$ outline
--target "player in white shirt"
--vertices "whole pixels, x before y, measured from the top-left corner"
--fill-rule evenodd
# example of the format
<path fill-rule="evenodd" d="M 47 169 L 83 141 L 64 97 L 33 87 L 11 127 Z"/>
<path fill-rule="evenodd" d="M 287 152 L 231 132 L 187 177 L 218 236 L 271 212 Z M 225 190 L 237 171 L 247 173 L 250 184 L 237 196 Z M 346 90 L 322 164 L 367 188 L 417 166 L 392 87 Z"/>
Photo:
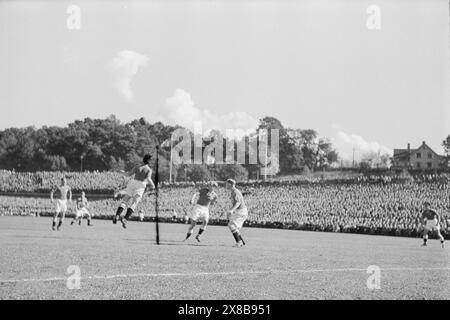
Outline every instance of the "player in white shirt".
<path fill-rule="evenodd" d="M 150 186 L 153 190 L 155 186 L 151 178 L 152 174 L 152 170 L 149 166 L 151 158 L 150 154 L 146 154 L 143 158 L 143 164 L 135 167 L 128 172 L 122 172 L 127 176 L 133 176 L 133 179 L 129 181 L 129 182 L 125 190 L 120 191 L 120 194 L 124 195 L 113 219 L 113 223 L 116 224 L 119 219 L 122 224 L 123 228 L 126 228 L 127 220 L 132 215 L 140 201 L 147 187 Z M 123 216 L 120 214 L 127 208 L 126 214 Z"/>
<path fill-rule="evenodd" d="M 55 230 L 56 222 L 60 216 L 59 222 L 57 226 L 58 232 L 64 220 L 67 209 L 67 201 L 72 202 L 72 192 L 70 186 L 67 185 L 66 177 L 62 177 L 61 180 L 61 184 L 55 188 L 51 190 L 50 197 L 51 201 L 55 206 L 55 212 L 52 223 L 52 229 Z"/>
<path fill-rule="evenodd" d="M 91 221 L 91 215 L 89 211 L 89 205 L 87 200 L 85 196 L 85 192 L 83 191 L 82 190 L 81 197 L 77 199 L 76 203 L 77 209 L 74 219 L 71 221 L 71 225 L 78 221 L 78 224 L 81 225 L 81 221 L 85 215 L 87 218 L 87 224 L 88 226 L 92 226 Z"/>
<path fill-rule="evenodd" d="M 244 223 L 248 216 L 248 211 L 246 206 L 244 200 L 242 193 L 236 187 L 236 181 L 232 179 L 228 179 L 226 182 L 227 189 L 231 191 L 231 196 L 232 208 L 228 212 L 227 217 L 229 221 L 228 226 L 236 242 L 236 247 L 240 247 L 246 244 L 242 237 L 241 232 Z"/>

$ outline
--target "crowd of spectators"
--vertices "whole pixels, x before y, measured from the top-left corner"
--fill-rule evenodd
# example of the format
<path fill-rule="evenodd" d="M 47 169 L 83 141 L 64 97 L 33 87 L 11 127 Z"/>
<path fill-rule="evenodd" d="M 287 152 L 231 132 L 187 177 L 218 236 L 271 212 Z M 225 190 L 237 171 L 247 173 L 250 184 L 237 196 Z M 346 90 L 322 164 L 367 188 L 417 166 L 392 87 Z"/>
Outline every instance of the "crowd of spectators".
<path fill-rule="evenodd" d="M 60 178 L 64 176 L 67 180 L 69 185 L 75 190 L 83 190 L 87 192 L 100 194 L 105 193 L 109 193 L 125 186 L 128 178 L 117 172 L 108 171 L 106 172 L 63 172 L 17 172 L 0 170 L 0 192 L 7 193 L 15 192 L 26 193 L 33 193 L 48 192 L 60 182 Z"/>
<path fill-rule="evenodd" d="M 5 193 L 37 193 L 48 192 L 58 184 L 62 176 L 66 177 L 68 184 L 76 191 L 84 191 L 89 193 L 102 194 L 110 194 L 126 186 L 128 178 L 117 172 L 110 171 L 100 172 L 97 171 L 91 172 L 17 172 L 4 170 L 0 170 L 0 192 Z M 244 186 L 281 186 L 319 184 L 348 184 L 379 183 L 385 184 L 414 182 L 421 183 L 450 183 L 450 174 L 446 173 L 428 174 L 406 175 L 402 174 L 380 175 L 365 175 L 361 174 L 327 177 L 328 176 L 320 177 L 298 176 L 293 180 L 271 179 L 266 181 L 262 180 L 250 180 L 239 183 Z M 195 182 L 177 182 L 169 184 L 166 180 L 160 183 L 162 188 L 183 188 L 195 185 Z"/>
<path fill-rule="evenodd" d="M 389 177 L 366 177 L 344 182 L 330 181 L 326 183 L 309 181 L 281 182 L 250 182 L 239 184 L 249 209 L 248 225 L 255 226 L 336 232 L 346 232 L 408 236 L 417 236 L 422 232 L 421 213 L 424 201 L 429 201 L 434 209 L 440 214 L 443 234 L 450 236 L 450 187 L 447 175 L 411 176 L 407 181 Z M 116 190 L 126 185 L 126 178 L 116 173 L 83 173 L 73 174 L 67 173 L 68 182 L 75 190 L 85 190 L 90 201 L 90 210 L 93 215 L 99 217 L 109 217 L 113 215 L 118 204 L 117 200 L 112 198 L 108 190 Z M 195 189 L 194 183 L 179 183 L 175 185 L 162 184 L 159 194 L 159 214 L 164 219 L 172 219 L 175 214 L 179 221 L 190 208 L 189 202 Z M 0 196 L 0 215 L 43 215 L 52 214 L 53 208 L 48 198 L 28 197 L 19 197 L 11 194 Z M 1 191 L 16 190 L 23 191 L 46 190 L 51 188 L 53 180 L 59 181 L 53 173 L 19 174 L 10 172 L 10 180 L 5 179 L 3 172 L 0 176 Z M 220 185 L 217 191 L 220 200 L 211 209 L 211 223 L 222 223 L 230 206 L 229 193 Z M 155 217 L 155 195 L 146 195 L 139 206 L 140 213 L 148 218 Z M 98 193 L 107 190 L 109 195 L 98 199 L 90 194 L 91 190 Z M 37 184 L 43 187 L 37 189 Z"/>

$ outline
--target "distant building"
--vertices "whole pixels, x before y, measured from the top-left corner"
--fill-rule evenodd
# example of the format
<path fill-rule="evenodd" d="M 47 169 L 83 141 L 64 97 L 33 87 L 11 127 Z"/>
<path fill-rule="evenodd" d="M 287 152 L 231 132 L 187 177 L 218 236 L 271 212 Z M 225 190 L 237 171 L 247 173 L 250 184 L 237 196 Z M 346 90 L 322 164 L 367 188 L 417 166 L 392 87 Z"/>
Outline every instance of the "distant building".
<path fill-rule="evenodd" d="M 447 159 L 443 156 L 439 155 L 434 151 L 423 141 L 421 146 L 416 149 L 411 149 L 409 142 L 406 149 L 394 149 L 392 161 L 392 169 L 404 169 L 423 170 L 436 169 L 444 167 Z"/>

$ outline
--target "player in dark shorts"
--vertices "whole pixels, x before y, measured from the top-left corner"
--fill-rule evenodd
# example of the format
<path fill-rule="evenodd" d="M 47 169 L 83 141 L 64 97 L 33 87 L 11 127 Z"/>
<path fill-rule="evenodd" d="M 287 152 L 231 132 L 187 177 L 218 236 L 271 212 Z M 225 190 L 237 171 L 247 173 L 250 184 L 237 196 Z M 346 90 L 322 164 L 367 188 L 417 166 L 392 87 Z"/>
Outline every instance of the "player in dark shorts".
<path fill-rule="evenodd" d="M 442 246 L 444 249 L 444 237 L 441 235 L 440 230 L 440 217 L 435 210 L 431 209 L 430 207 L 430 203 L 425 201 L 424 205 L 424 209 L 422 213 L 423 227 L 424 228 L 423 235 L 423 242 L 422 246 L 427 246 L 428 234 L 429 231 L 435 231 L 439 238 Z"/>
<path fill-rule="evenodd" d="M 62 177 L 61 180 L 61 184 L 55 188 L 52 189 L 50 195 L 51 202 L 55 205 L 55 212 L 52 223 L 52 229 L 55 230 L 56 223 L 60 214 L 61 214 L 57 228 L 58 232 L 64 220 L 67 209 L 67 201 L 72 202 L 72 192 L 70 186 L 67 185 L 66 177 Z"/>
<path fill-rule="evenodd" d="M 128 172 L 123 172 L 124 175 L 129 176 L 133 176 L 133 180 L 130 180 L 125 190 L 123 190 L 119 193 L 124 194 L 124 196 L 121 203 L 116 212 L 116 214 L 113 218 L 113 222 L 115 225 L 119 219 L 122 223 L 123 228 L 126 228 L 127 220 L 132 215 L 140 201 L 147 187 L 150 186 L 153 190 L 155 186 L 151 178 L 152 170 L 149 166 L 151 156 L 147 154 L 143 158 L 143 164 L 136 166 Z M 127 210 L 125 216 L 120 215 L 126 208 Z"/>
<path fill-rule="evenodd" d="M 190 219 L 191 223 L 188 230 L 185 240 L 187 240 L 192 234 L 195 227 L 197 223 L 201 222 L 201 226 L 196 237 L 196 241 L 200 242 L 200 235 L 204 232 L 209 221 L 209 206 L 214 204 L 217 200 L 217 194 L 214 192 L 213 187 L 218 185 L 214 182 L 209 182 L 206 187 L 201 187 L 198 192 L 194 194 L 191 200 L 191 204 L 195 204 L 194 206 L 188 215 Z"/>

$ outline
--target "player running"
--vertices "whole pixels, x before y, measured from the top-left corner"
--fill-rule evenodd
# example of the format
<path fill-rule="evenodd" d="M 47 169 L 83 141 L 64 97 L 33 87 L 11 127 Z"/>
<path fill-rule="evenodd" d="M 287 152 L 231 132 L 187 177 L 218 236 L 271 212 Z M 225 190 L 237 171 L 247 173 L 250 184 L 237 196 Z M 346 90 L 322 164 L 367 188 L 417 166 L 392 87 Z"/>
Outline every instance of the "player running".
<path fill-rule="evenodd" d="M 150 154 L 146 154 L 143 158 L 143 164 L 136 166 L 128 172 L 122 172 L 125 176 L 135 177 L 131 180 L 130 180 L 126 188 L 119 193 L 124 195 L 124 196 L 120 205 L 117 210 L 116 214 L 113 219 L 113 223 L 116 224 L 118 219 L 121 221 L 123 228 L 126 228 L 127 220 L 132 215 L 140 201 L 146 189 L 149 185 L 152 189 L 156 188 L 151 178 L 152 170 L 149 166 L 151 158 Z M 125 208 L 128 208 L 124 217 L 120 216 Z"/>
<path fill-rule="evenodd" d="M 55 212 L 52 223 L 52 230 L 55 230 L 56 222 L 61 213 L 61 216 L 57 227 L 58 232 L 64 220 L 67 210 L 67 206 L 68 194 L 69 196 L 69 202 L 73 201 L 72 200 L 72 192 L 70 186 L 67 185 L 66 177 L 62 177 L 61 180 L 61 185 L 51 190 L 50 197 L 52 203 L 55 204 Z M 55 201 L 54 196 L 57 196 Z"/>
<path fill-rule="evenodd" d="M 422 213 L 423 225 L 424 229 L 423 234 L 423 242 L 422 246 L 427 246 L 428 234 L 429 231 L 435 231 L 437 234 L 440 240 L 442 246 L 444 249 L 444 237 L 441 235 L 440 230 L 440 217 L 436 212 L 435 210 L 431 209 L 430 208 L 430 203 L 428 202 L 424 202 L 424 209 Z"/>
<path fill-rule="evenodd" d="M 201 187 L 198 192 L 194 194 L 191 200 L 191 204 L 195 205 L 190 212 L 188 216 L 189 216 L 191 222 L 186 236 L 185 241 L 191 236 L 195 227 L 198 222 L 201 222 L 201 226 L 195 238 L 200 243 L 200 236 L 205 230 L 209 220 L 209 206 L 214 204 L 217 200 L 217 194 L 214 192 L 213 187 L 218 185 L 214 182 L 209 182 L 206 187 Z"/>
<path fill-rule="evenodd" d="M 244 223 L 248 216 L 248 211 L 245 204 L 242 193 L 236 187 L 236 181 L 232 179 L 228 179 L 226 182 L 226 188 L 231 191 L 231 195 L 232 207 L 227 214 L 227 218 L 229 221 L 228 226 L 234 237 L 236 241 L 235 247 L 241 247 L 246 244 L 243 239 L 240 231 L 242 228 Z"/>
<path fill-rule="evenodd" d="M 91 221 L 91 215 L 88 209 L 89 205 L 87 200 L 85 196 L 85 192 L 82 191 L 81 196 L 80 198 L 77 198 L 76 204 L 77 210 L 74 219 L 72 220 L 70 225 L 72 225 L 76 222 L 78 221 L 78 224 L 81 225 L 81 221 L 85 215 L 86 217 L 87 215 L 87 224 L 88 226 L 92 226 Z"/>

